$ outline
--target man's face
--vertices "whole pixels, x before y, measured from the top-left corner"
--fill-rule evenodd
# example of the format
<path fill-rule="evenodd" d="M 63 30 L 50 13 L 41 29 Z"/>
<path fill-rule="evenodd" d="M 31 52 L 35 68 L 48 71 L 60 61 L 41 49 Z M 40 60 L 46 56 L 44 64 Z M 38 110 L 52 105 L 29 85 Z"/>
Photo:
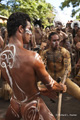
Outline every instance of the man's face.
<path fill-rule="evenodd" d="M 50 42 L 51 46 L 53 49 L 57 49 L 59 46 L 59 36 L 55 34 L 56 35 L 52 35 L 51 37 L 51 41 Z"/>
<path fill-rule="evenodd" d="M 29 21 L 27 21 L 27 25 L 24 31 L 23 37 L 23 41 L 25 45 L 26 44 L 29 43 L 32 33 L 30 29 L 31 29 L 31 25 Z"/>

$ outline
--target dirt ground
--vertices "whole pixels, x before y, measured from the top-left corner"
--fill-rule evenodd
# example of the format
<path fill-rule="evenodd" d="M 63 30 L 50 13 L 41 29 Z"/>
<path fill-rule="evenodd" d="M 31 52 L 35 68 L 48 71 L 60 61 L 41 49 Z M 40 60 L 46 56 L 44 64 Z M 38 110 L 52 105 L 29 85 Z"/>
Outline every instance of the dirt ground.
<path fill-rule="evenodd" d="M 64 93 L 62 101 L 61 115 L 61 119 L 59 120 L 80 120 L 80 101 L 76 99 L 70 95 L 66 93 Z M 55 100 L 55 103 L 52 103 L 48 98 L 46 99 L 47 98 L 43 98 L 46 103 L 48 107 L 57 119 L 57 112 L 58 100 Z"/>
<path fill-rule="evenodd" d="M 80 101 L 79 101 L 73 97 L 69 95 L 66 93 L 63 94 L 62 104 L 61 119 L 62 120 L 80 120 Z M 57 101 L 56 99 L 54 104 L 52 101 L 51 102 L 49 98 L 45 97 L 42 96 L 43 99 L 48 107 L 54 115 L 56 117 L 57 117 L 57 113 L 58 99 Z M 3 118 L 4 117 L 9 104 L 9 101 L 5 101 L 1 99 L 0 99 L 0 120 L 3 120 L 1 118 Z"/>

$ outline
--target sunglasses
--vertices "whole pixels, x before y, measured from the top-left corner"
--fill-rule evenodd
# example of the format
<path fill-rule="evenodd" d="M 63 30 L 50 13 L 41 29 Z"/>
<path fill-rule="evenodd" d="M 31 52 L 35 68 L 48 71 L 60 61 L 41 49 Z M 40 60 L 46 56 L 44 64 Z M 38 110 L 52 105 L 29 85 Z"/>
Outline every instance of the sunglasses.
<path fill-rule="evenodd" d="M 27 27 L 25 30 L 25 33 L 32 34 L 31 29 L 30 31 Z"/>

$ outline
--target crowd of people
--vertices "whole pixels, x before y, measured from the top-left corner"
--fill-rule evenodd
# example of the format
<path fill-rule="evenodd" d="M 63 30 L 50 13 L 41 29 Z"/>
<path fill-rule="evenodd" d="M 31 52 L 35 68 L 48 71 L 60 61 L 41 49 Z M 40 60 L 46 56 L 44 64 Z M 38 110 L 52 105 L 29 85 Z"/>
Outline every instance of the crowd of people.
<path fill-rule="evenodd" d="M 7 22 L 7 28 L 5 27 L 1 27 L 0 32 L 0 62 L 1 66 L 0 75 L 0 98 L 4 98 L 6 100 L 10 100 L 10 105 L 7 112 L 6 116 L 6 120 L 19 120 L 22 116 L 24 120 L 28 120 L 32 119 L 33 116 L 35 120 L 55 120 L 55 118 L 52 114 L 48 109 L 41 98 L 40 95 L 41 94 L 48 97 L 52 99 L 56 98 L 58 92 L 62 91 L 67 93 L 73 96 L 77 99 L 80 100 L 80 22 L 78 21 L 69 21 L 66 23 L 66 27 L 64 27 L 62 23 L 59 21 L 55 21 L 55 25 L 44 27 L 43 25 L 37 24 L 31 26 L 30 21 L 31 23 L 29 16 L 26 14 L 19 12 L 15 13 L 13 13 L 9 18 Z M 66 77 L 66 86 L 61 83 L 63 80 L 66 71 L 68 71 L 68 75 Z M 29 113 L 30 111 L 33 111 L 30 116 Z M 67 91 L 66 89 L 67 86 Z"/>

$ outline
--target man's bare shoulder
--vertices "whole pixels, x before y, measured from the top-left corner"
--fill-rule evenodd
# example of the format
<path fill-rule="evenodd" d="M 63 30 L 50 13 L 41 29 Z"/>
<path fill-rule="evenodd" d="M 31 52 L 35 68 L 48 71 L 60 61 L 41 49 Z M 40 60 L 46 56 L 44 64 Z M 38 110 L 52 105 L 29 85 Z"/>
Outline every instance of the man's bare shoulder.
<path fill-rule="evenodd" d="M 22 51 L 24 52 L 24 57 L 29 60 L 32 61 L 36 60 L 35 59 L 36 54 L 38 53 L 33 51 L 27 50 Z"/>
<path fill-rule="evenodd" d="M 44 64 L 40 55 L 36 52 L 27 50 L 26 52 L 25 59 L 26 57 L 26 62 L 27 60 L 30 64 L 31 62 L 31 65 Z"/>
<path fill-rule="evenodd" d="M 36 52 L 28 50 L 25 49 L 26 55 L 29 55 L 34 57 L 36 53 Z"/>
<path fill-rule="evenodd" d="M 65 57 L 70 57 L 70 52 L 66 49 L 64 47 L 60 47 L 61 49 L 62 55 Z"/>
<path fill-rule="evenodd" d="M 60 48 L 63 53 L 68 53 L 66 52 L 70 53 L 69 52 L 66 48 L 62 47 L 60 47 Z"/>
<path fill-rule="evenodd" d="M 30 52 L 32 57 L 31 58 L 32 64 L 33 62 L 34 67 L 39 67 L 43 65 L 44 64 L 41 57 L 38 53 L 33 51 L 28 51 Z"/>

